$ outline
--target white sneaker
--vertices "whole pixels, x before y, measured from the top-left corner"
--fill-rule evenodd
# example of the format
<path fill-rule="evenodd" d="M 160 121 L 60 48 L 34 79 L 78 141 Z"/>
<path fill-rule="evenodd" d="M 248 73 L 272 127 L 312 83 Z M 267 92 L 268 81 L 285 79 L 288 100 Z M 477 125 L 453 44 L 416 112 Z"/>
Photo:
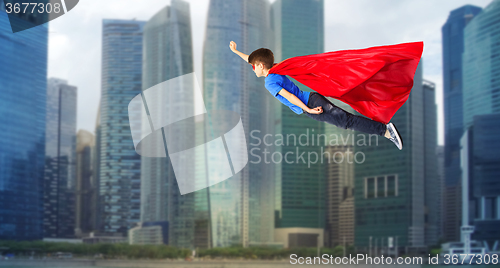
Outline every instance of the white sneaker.
<path fill-rule="evenodd" d="M 391 138 L 388 139 L 390 140 L 397 146 L 399 150 L 402 150 L 402 147 L 403 143 L 399 133 L 395 126 L 391 123 L 390 123 L 386 125 L 391 137 Z"/>

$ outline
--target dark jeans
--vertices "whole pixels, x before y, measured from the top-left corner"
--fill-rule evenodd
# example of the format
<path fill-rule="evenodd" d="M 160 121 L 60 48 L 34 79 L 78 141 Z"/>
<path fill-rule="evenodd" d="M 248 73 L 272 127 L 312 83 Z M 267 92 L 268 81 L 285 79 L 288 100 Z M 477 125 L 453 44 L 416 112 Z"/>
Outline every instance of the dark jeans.
<path fill-rule="evenodd" d="M 318 121 L 326 122 L 334 125 L 340 128 L 346 129 L 350 129 L 363 132 L 370 134 L 376 134 L 384 137 L 387 128 L 385 124 L 365 117 L 351 114 L 335 105 L 322 95 L 316 92 L 311 92 L 308 100 L 307 107 L 312 108 L 322 106 L 323 112 L 319 114 L 311 114 L 304 111 L 307 116 Z"/>

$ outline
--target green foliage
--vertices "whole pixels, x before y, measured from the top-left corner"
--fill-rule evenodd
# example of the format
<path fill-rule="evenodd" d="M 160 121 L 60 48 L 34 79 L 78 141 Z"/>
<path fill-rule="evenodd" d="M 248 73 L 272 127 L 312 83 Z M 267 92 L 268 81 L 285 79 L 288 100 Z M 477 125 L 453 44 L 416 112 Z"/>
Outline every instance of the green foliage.
<path fill-rule="evenodd" d="M 435 255 L 440 253 L 441 252 L 441 248 L 434 248 L 430 250 L 430 252 L 431 256 L 435 256 Z"/>
<path fill-rule="evenodd" d="M 84 244 L 62 243 L 35 241 L 6 241 L 0 240 L 0 252 L 6 252 L 13 253 L 17 255 L 30 255 L 32 251 L 38 256 L 53 256 L 58 252 L 67 252 L 72 253 L 74 257 L 78 257 L 91 258 L 102 255 L 104 259 L 170 259 L 185 258 L 191 256 L 191 249 L 179 248 L 167 245 L 130 245 L 126 243 L 106 244 L 102 243 L 98 244 Z M 230 247 L 206 249 L 196 249 L 196 257 L 207 258 L 226 258 L 249 259 L 289 259 L 291 254 L 296 254 L 302 257 L 317 257 L 317 248 L 313 247 L 309 248 L 278 249 L 273 247 L 257 246 L 249 247 L 245 248 L 240 245 L 235 245 Z M 337 257 L 343 257 L 343 246 L 338 246 L 334 248 L 321 248 L 320 255 L 327 254 Z M 354 253 L 354 247 L 350 246 L 346 248 L 346 254 Z"/>
<path fill-rule="evenodd" d="M 60 243 L 37 241 L 0 241 L 0 245 L 1 251 L 6 252 L 24 255 L 29 254 L 33 251 L 36 255 L 51 256 L 58 252 L 70 252 L 76 257 L 92 257 L 101 254 L 106 258 L 154 259 L 177 258 L 183 258 L 190 255 L 191 251 L 188 249 L 181 249 L 165 245 L 130 245 L 125 243 L 107 244 L 86 244 Z"/>

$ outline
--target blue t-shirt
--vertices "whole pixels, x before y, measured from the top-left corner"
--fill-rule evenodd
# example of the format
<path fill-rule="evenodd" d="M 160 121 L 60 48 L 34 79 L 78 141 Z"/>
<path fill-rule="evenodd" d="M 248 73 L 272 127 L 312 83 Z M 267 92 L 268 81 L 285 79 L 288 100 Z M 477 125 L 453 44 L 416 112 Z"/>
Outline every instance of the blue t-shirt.
<path fill-rule="evenodd" d="M 281 102 L 289 107 L 293 111 L 297 114 L 302 114 L 303 112 L 302 108 L 290 102 L 285 98 L 277 93 L 283 88 L 289 92 L 296 96 L 307 106 L 308 101 L 310 92 L 301 90 L 289 79 L 285 75 L 281 75 L 272 73 L 265 78 L 265 86 L 267 90 Z"/>

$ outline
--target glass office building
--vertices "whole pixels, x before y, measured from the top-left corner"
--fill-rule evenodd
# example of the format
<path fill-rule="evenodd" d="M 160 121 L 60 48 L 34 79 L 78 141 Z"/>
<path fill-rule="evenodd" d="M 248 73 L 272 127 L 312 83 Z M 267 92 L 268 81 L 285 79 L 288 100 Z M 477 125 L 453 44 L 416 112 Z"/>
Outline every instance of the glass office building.
<path fill-rule="evenodd" d="M 2 128 L 0 135 L 0 240 L 28 240 L 41 239 L 43 235 L 43 187 L 45 144 L 45 129 L 47 74 L 48 25 L 45 24 L 13 34 L 3 1 L 0 5 L 0 57 L 4 64 L 0 64 L 0 91 L 3 95 L 0 99 L 0 124 Z M 23 20 L 16 23 L 28 23 Z"/>
<path fill-rule="evenodd" d="M 100 188 L 100 206 L 102 210 L 99 219 L 101 233 L 108 235 L 117 235 L 126 236 L 129 229 L 135 226 L 140 221 L 140 185 L 141 157 L 136 153 L 131 135 L 128 113 L 128 105 L 132 98 L 141 93 L 142 83 L 143 29 L 145 22 L 133 20 L 112 20 L 104 19 L 102 25 L 102 89 L 101 94 L 99 143 L 100 151 L 100 168 L 99 172 Z"/>
<path fill-rule="evenodd" d="M 273 119 L 270 103 L 272 96 L 265 90 L 263 78 L 257 78 L 253 72 L 251 66 L 229 50 L 228 46 L 231 41 L 235 41 L 238 45 L 237 49 L 247 54 L 261 47 L 268 47 L 272 46 L 269 22 L 270 6 L 268 0 L 260 0 L 251 2 L 240 0 L 234 1 L 210 0 L 209 7 L 206 34 L 203 51 L 203 82 L 205 106 L 209 114 L 211 110 L 226 110 L 233 111 L 239 114 L 245 131 L 248 151 L 248 164 L 238 173 L 226 180 L 209 187 L 207 200 L 210 221 L 211 244 L 214 248 L 236 244 L 247 246 L 253 243 L 264 243 L 273 241 L 273 196 L 274 182 L 272 170 L 274 164 L 266 164 L 250 154 L 255 147 L 254 154 L 261 155 L 266 146 L 262 143 L 257 146 L 251 146 L 256 143 L 251 141 L 250 133 L 255 130 L 254 135 L 264 135 L 268 133 L 274 133 L 270 129 Z"/>
<path fill-rule="evenodd" d="M 444 123 L 444 140 L 445 144 L 444 153 L 444 164 L 445 180 L 444 199 L 445 207 L 443 216 L 444 220 L 444 237 L 446 241 L 457 241 L 459 238 L 459 226 L 460 210 L 457 210 L 459 199 L 455 193 L 460 179 L 460 138 L 463 132 L 463 94 L 462 71 L 462 54 L 464 51 L 464 28 L 482 9 L 478 7 L 470 5 L 466 5 L 451 11 L 446 22 L 442 27 L 443 81 Z"/>
<path fill-rule="evenodd" d="M 462 62 L 463 66 L 463 95 L 464 99 L 463 112 L 463 131 L 472 125 L 475 115 L 487 114 L 500 112 L 500 19 L 500 1 L 496 0 L 490 4 L 465 27 L 464 34 L 465 43 Z"/>
<path fill-rule="evenodd" d="M 56 78 L 49 78 L 47 85 L 46 128 L 45 164 L 44 187 L 44 238 L 71 238 L 75 236 L 76 158 L 76 127 L 77 105 L 77 88 L 68 84 L 67 81 Z"/>
<path fill-rule="evenodd" d="M 466 5 L 450 12 L 450 14 L 446 22 L 442 27 L 443 69 L 443 89 L 445 128 L 445 146 L 446 185 L 458 183 L 460 177 L 459 142 L 461 136 L 463 132 L 463 117 L 462 70 L 462 54 L 464 51 L 464 28 L 482 9 L 476 6 Z"/>
<path fill-rule="evenodd" d="M 500 224 L 500 184 L 498 180 L 500 177 L 500 168 L 498 164 L 500 161 L 500 156 L 498 153 L 500 149 L 500 143 L 498 139 L 500 135 L 500 113 L 485 115 L 475 116 L 472 131 L 473 135 L 472 142 L 474 148 L 472 159 L 472 192 L 476 209 L 473 211 L 474 219 L 475 231 L 472 235 L 472 239 L 483 240 L 487 242 L 490 248 L 497 242 L 497 251 L 500 240 L 500 231 L 498 227 Z"/>
<path fill-rule="evenodd" d="M 95 136 L 90 132 L 81 128 L 77 133 L 76 162 L 76 193 L 77 191 L 76 198 L 75 232 L 77 237 L 87 236 L 91 232 L 95 231 L 96 203 L 96 179 L 93 175 L 94 164 L 93 161 L 95 146 Z"/>
<path fill-rule="evenodd" d="M 193 72 L 193 56 L 190 17 L 190 7 L 188 2 L 177 0 L 172 0 L 169 5 L 156 13 L 144 26 L 143 83 L 142 88 L 145 90 L 164 81 Z M 168 244 L 180 247 L 194 248 L 194 198 L 197 192 L 181 195 L 171 162 L 168 156 L 163 158 L 142 157 L 141 176 L 141 222 L 168 221 Z M 171 90 L 163 93 L 168 95 L 166 102 L 160 104 L 160 106 L 171 107 L 177 107 L 181 109 L 194 109 L 194 98 L 191 93 L 192 99 L 185 98 L 181 101 L 177 97 L 179 92 Z M 193 132 L 175 136 L 176 141 L 180 142 L 195 137 Z M 193 169 L 192 162 L 186 161 L 183 166 L 176 168 Z M 177 116 L 174 114 L 163 114 L 162 116 Z M 190 121 L 184 120 L 183 124 L 190 124 Z M 175 128 L 180 131 L 187 128 Z"/>
<path fill-rule="evenodd" d="M 94 226 L 94 230 L 97 232 L 101 230 L 102 222 L 102 217 L 104 209 L 101 205 L 100 188 L 100 164 L 101 142 L 101 128 L 100 117 L 101 102 L 100 100 L 96 117 L 96 122 L 94 130 L 95 136 L 95 142 L 93 147 L 92 156 L 93 154 L 92 161 L 92 167 L 93 165 L 92 176 L 94 177 L 95 185 L 95 193 L 93 199 L 93 210 L 95 211 Z"/>
<path fill-rule="evenodd" d="M 314 228 L 321 232 L 325 226 L 325 192 L 326 178 L 324 174 L 324 167 L 329 164 L 323 164 L 319 161 L 313 164 L 300 161 L 282 161 L 275 164 L 276 172 L 275 215 L 275 228 L 279 228 L 279 232 L 294 231 L 290 229 L 281 228 Z M 285 59 L 297 56 L 315 54 L 324 52 L 324 1 L 277 0 L 272 4 L 271 17 L 271 23 L 274 34 L 275 45 L 273 51 L 276 63 Z M 327 126 L 323 123 L 312 119 L 303 114 L 298 115 L 287 106 L 280 103 L 277 99 L 273 99 L 276 117 L 275 124 L 276 133 L 286 137 L 291 134 L 297 137 L 301 135 L 307 135 L 309 139 L 313 136 L 323 134 Z M 308 145 L 302 146 L 290 140 L 275 149 L 283 155 L 291 154 L 295 159 L 297 152 L 315 153 L 320 156 L 320 146 L 312 145 L 311 139 Z M 302 91 L 314 91 L 291 78 L 290 78 Z"/>
<path fill-rule="evenodd" d="M 498 154 L 500 147 L 500 142 L 498 138 L 500 135 L 500 113 L 493 114 L 479 115 L 474 117 L 473 123 L 465 133 L 462 139 L 462 146 L 468 154 L 464 153 L 462 159 L 462 170 L 467 171 L 463 178 L 468 180 L 469 190 L 468 202 L 469 202 L 469 224 L 474 226 L 475 229 L 471 236 L 471 239 L 487 243 L 491 251 L 495 246 L 498 251 L 498 243 L 500 243 L 500 231 L 498 227 L 500 223 L 500 184 L 498 180 L 500 176 L 500 154 Z"/>
<path fill-rule="evenodd" d="M 499 222 L 499 189 L 498 178 L 499 174 L 498 167 L 498 128 L 500 108 L 500 22 L 500 1 L 495 0 L 483 9 L 464 29 L 464 52 L 462 61 L 463 67 L 463 90 L 464 102 L 463 111 L 464 131 L 469 131 L 470 135 L 469 148 L 473 148 L 469 161 L 469 184 L 471 189 L 469 197 L 469 207 L 476 211 L 470 211 L 474 219 L 475 230 L 471 237 L 474 239 L 487 241 L 491 248 L 500 238 L 497 227 Z"/>
<path fill-rule="evenodd" d="M 437 160 L 435 152 L 436 145 L 436 108 L 432 94 L 429 89 L 424 90 L 424 84 L 422 76 L 423 59 L 421 59 L 414 77 L 414 84 L 409 98 L 397 112 L 391 120 L 400 132 L 404 145 L 401 151 L 396 148 L 392 142 L 383 137 L 372 138 L 371 146 L 360 146 L 356 142 L 355 149 L 356 153 L 364 153 L 365 161 L 361 163 L 356 162 L 355 173 L 355 245 L 367 249 L 370 245 L 374 246 L 388 243 L 390 236 L 398 245 L 398 249 L 420 250 L 426 247 L 426 234 L 425 207 L 437 205 L 426 199 L 426 192 L 431 185 L 426 185 L 433 179 L 437 178 L 437 170 L 434 165 Z M 432 84 L 426 82 L 426 87 L 432 88 Z"/>
<path fill-rule="evenodd" d="M 441 213 L 441 205 L 440 201 L 441 191 L 441 184 L 439 179 L 438 160 L 438 156 L 436 152 L 437 144 L 437 107 L 435 99 L 435 91 L 436 87 L 434 83 L 427 80 L 423 80 L 424 120 L 423 130 L 424 134 L 424 160 L 425 164 L 424 173 L 424 188 L 425 196 L 424 203 L 426 210 L 424 214 L 425 221 L 424 225 L 425 237 L 424 244 L 430 246 L 438 245 L 438 240 L 441 234 L 440 223 Z"/>

